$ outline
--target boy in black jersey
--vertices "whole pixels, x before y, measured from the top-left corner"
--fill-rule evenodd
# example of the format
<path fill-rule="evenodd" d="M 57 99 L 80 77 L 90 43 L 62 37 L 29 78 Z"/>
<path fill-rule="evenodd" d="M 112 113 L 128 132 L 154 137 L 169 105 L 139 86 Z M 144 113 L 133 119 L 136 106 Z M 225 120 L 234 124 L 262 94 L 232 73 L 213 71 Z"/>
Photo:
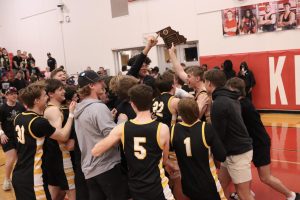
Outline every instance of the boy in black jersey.
<path fill-rule="evenodd" d="M 195 200 L 199 199 L 204 200 L 213 200 L 226 199 L 223 190 L 219 181 L 214 163 L 214 158 L 221 162 L 225 161 L 226 156 L 226 152 L 220 140 L 211 125 L 199 120 L 199 109 L 195 100 L 191 99 L 181 99 L 178 105 L 179 114 L 182 118 L 183 122 L 177 123 L 172 127 L 171 138 L 171 145 L 174 149 L 176 153 L 180 169 L 182 176 L 181 180 L 184 194 L 188 196 L 191 200 Z"/>
<path fill-rule="evenodd" d="M 138 116 L 134 119 L 116 126 L 107 137 L 96 144 L 92 151 L 93 156 L 98 156 L 102 154 L 122 140 L 124 150 L 128 166 L 129 187 L 133 200 L 157 200 L 174 199 L 174 198 L 168 185 L 168 179 L 165 175 L 162 166 L 162 154 L 164 159 L 164 163 L 168 165 L 169 137 L 169 128 L 165 125 L 151 119 L 150 109 L 152 100 L 153 91 L 151 87 L 142 84 L 132 87 L 129 91 L 130 101 L 133 108 L 137 115 Z"/>
<path fill-rule="evenodd" d="M 245 83 L 242 79 L 236 77 L 228 80 L 226 86 L 231 90 L 239 92 L 241 95 L 239 99 L 241 106 L 243 120 L 249 133 L 249 134 L 253 141 L 253 162 L 258 171 L 259 176 L 261 181 L 275 190 L 281 193 L 286 196 L 287 200 L 295 200 L 300 199 L 300 194 L 293 192 L 286 187 L 280 180 L 272 175 L 270 167 L 271 159 L 270 153 L 271 145 L 271 139 L 266 131 L 262 122 L 259 114 L 252 103 L 250 99 L 246 98 Z"/>
<path fill-rule="evenodd" d="M 40 200 L 51 199 L 51 197 L 46 197 L 45 187 L 43 177 L 43 165 L 42 161 L 44 140 L 46 136 L 48 136 L 59 141 L 63 142 L 68 140 L 74 116 L 73 113 L 76 103 L 72 102 L 69 107 L 70 113 L 66 125 L 60 129 L 55 129 L 46 119 L 42 117 L 48 98 L 44 85 L 38 83 L 30 85 L 20 92 L 20 100 L 27 106 L 27 111 L 19 114 L 14 121 L 15 129 L 17 133 L 17 153 L 18 159 L 13 174 L 13 178 L 12 180 L 17 200 Z"/>
<path fill-rule="evenodd" d="M 174 74 L 167 71 L 161 76 L 156 79 L 156 86 L 161 94 L 154 99 L 153 100 L 152 109 L 151 109 L 153 117 L 156 121 L 161 122 L 165 124 L 169 127 L 176 123 L 177 115 L 177 110 L 179 99 L 173 96 L 175 92 L 174 81 Z M 176 199 L 183 200 L 187 198 L 183 195 L 180 177 L 180 171 L 178 167 L 178 170 L 170 172 L 168 168 L 166 168 L 169 175 L 170 181 L 170 186 L 172 187 L 173 193 Z M 169 159 L 174 165 L 178 166 L 178 165 L 175 153 L 172 149 L 169 155 Z"/>
<path fill-rule="evenodd" d="M 176 123 L 177 113 L 177 106 L 180 99 L 174 97 L 175 89 L 175 87 L 173 87 L 174 83 L 174 76 L 173 74 L 169 72 L 165 72 L 164 74 L 157 79 L 156 80 L 156 85 L 160 93 L 160 95 L 153 99 L 152 109 L 151 110 L 153 114 L 153 116 L 156 120 L 165 124 L 169 126 L 170 127 L 171 125 Z"/>
<path fill-rule="evenodd" d="M 194 89 L 195 91 L 195 100 L 197 101 L 199 108 L 200 113 L 199 118 L 203 121 L 210 123 L 211 121 L 210 115 L 211 99 L 208 95 L 205 88 L 204 84 L 204 80 L 203 76 L 205 71 L 199 66 L 195 66 L 191 67 L 185 72 L 182 66 L 176 56 L 176 48 L 173 43 L 172 48 L 169 49 L 169 51 L 170 59 L 172 63 L 172 66 L 174 70 L 176 75 L 183 81 L 188 84 L 189 87 Z"/>
<path fill-rule="evenodd" d="M 49 189 L 52 199 L 64 199 L 64 196 L 60 195 L 61 190 L 67 192 L 68 199 L 72 200 L 76 200 L 75 187 L 75 183 L 74 176 L 73 165 L 71 161 L 71 157 L 67 147 L 67 143 L 58 142 L 55 140 L 47 137 L 45 141 L 45 170 Z M 54 127 L 59 129 L 64 126 L 67 121 L 67 116 L 65 116 L 62 108 L 62 103 L 65 99 L 65 91 L 63 83 L 59 80 L 53 79 L 47 79 L 46 82 L 46 90 L 49 97 L 49 101 L 47 107 L 44 112 L 44 116 L 50 123 Z"/>
<path fill-rule="evenodd" d="M 14 118 L 21 112 L 25 111 L 25 109 L 21 104 L 17 102 L 18 93 L 16 88 L 12 87 L 11 87 L 6 90 L 5 95 L 6 101 L 0 108 L 0 136 L 2 148 L 5 154 L 5 178 L 3 184 L 3 190 L 6 191 L 11 189 L 11 178 L 10 178 L 13 167 L 17 158 L 16 149 L 16 143 L 15 132 L 13 122 Z"/>

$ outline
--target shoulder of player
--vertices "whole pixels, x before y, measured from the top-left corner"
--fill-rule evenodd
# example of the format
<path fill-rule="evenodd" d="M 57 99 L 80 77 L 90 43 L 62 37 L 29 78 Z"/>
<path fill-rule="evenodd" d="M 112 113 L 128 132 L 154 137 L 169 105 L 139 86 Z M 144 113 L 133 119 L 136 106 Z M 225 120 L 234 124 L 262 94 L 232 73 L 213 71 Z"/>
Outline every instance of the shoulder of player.
<path fill-rule="evenodd" d="M 50 106 L 46 107 L 46 108 L 44 112 L 45 113 L 49 114 L 54 112 L 56 112 L 54 113 L 59 112 L 60 114 L 61 110 L 59 107 L 55 106 Z"/>
<path fill-rule="evenodd" d="M 197 100 L 200 96 L 201 98 L 204 97 L 208 96 L 207 91 L 203 90 L 199 92 L 197 98 Z"/>
<path fill-rule="evenodd" d="M 177 105 L 180 100 L 180 99 L 174 96 L 171 96 L 170 99 L 170 103 L 173 107 L 175 105 L 176 107 Z"/>
<path fill-rule="evenodd" d="M 52 118 L 61 116 L 62 112 L 59 107 L 55 106 L 49 106 L 45 109 L 44 113 L 44 117 L 48 119 L 48 118 Z"/>
<path fill-rule="evenodd" d="M 169 128 L 166 124 L 162 123 L 159 123 L 160 129 L 160 134 L 167 134 L 168 133 L 169 135 Z"/>

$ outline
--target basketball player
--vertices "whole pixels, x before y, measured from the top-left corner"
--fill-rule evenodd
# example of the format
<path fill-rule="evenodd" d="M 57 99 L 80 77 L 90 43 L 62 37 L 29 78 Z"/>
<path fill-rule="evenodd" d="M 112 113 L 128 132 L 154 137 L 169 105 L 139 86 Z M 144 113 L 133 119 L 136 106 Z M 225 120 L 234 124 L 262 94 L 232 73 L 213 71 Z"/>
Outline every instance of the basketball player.
<path fill-rule="evenodd" d="M 169 128 L 176 123 L 177 115 L 177 106 L 180 99 L 173 96 L 175 92 L 174 79 L 174 74 L 170 72 L 166 71 L 164 74 L 156 79 L 156 86 L 161 94 L 154 99 L 153 100 L 152 109 L 151 109 L 153 117 L 157 121 L 166 124 Z M 183 194 L 182 189 L 180 177 L 180 169 L 171 172 L 167 167 L 166 169 L 169 175 L 170 181 L 170 186 L 172 187 L 174 196 L 178 200 L 184 200 L 185 198 Z M 176 156 L 172 149 L 170 149 L 169 158 L 173 164 L 178 166 Z"/>
<path fill-rule="evenodd" d="M 73 166 L 71 160 L 70 152 L 68 151 L 65 143 L 60 143 L 55 140 L 50 138 L 46 138 L 45 145 L 46 152 L 45 153 L 45 163 L 47 179 L 48 184 L 50 193 L 53 200 L 57 200 L 64 199 L 60 194 L 60 190 L 66 191 L 67 195 L 70 200 L 76 200 Z M 47 106 L 44 112 L 44 116 L 50 123 L 54 127 L 59 129 L 64 126 L 67 121 L 62 109 L 61 110 L 62 103 L 65 99 L 65 91 L 63 83 L 59 80 L 53 79 L 47 79 L 46 82 L 46 90 L 49 97 L 49 101 Z"/>
<path fill-rule="evenodd" d="M 97 143 L 92 150 L 92 154 L 95 156 L 99 156 L 115 145 L 121 140 L 122 142 L 128 166 L 129 189 L 133 199 L 142 200 L 159 200 L 174 199 L 174 198 L 168 185 L 168 179 L 165 175 L 162 166 L 162 159 L 166 165 L 168 161 L 167 157 L 169 149 L 169 140 L 170 136 L 169 129 L 166 125 L 153 120 L 152 121 L 150 110 L 152 103 L 152 98 L 153 92 L 152 88 L 143 84 L 132 87 L 129 91 L 130 101 L 133 108 L 137 115 L 136 118 L 127 122 L 120 124 L 112 130 L 110 134 L 104 139 Z"/>
<path fill-rule="evenodd" d="M 200 122 L 199 117 L 199 109 L 196 101 L 190 98 L 181 99 L 178 105 L 178 111 L 183 121 L 174 125 L 172 128 L 171 137 L 171 144 L 175 150 L 182 175 L 181 181 L 184 194 L 188 196 L 191 200 L 195 200 L 199 199 L 204 200 L 215 200 L 226 199 L 222 188 L 218 179 L 216 168 L 214 164 L 214 159 L 222 162 L 225 161 L 226 156 L 226 152 L 218 136 L 215 132 L 211 125 L 204 122 Z"/>
<path fill-rule="evenodd" d="M 203 77 L 205 71 L 201 68 L 197 66 L 193 67 L 190 67 L 186 73 L 178 60 L 176 56 L 176 49 L 174 45 L 174 43 L 170 49 L 169 48 L 169 53 L 172 64 L 174 70 L 176 75 L 182 80 L 186 82 L 189 86 L 189 87 L 194 89 L 195 91 L 195 99 L 197 102 L 199 107 L 200 115 L 200 119 L 209 123 L 211 122 L 210 116 L 210 112 L 211 100 L 208 95 L 205 88 L 204 84 Z"/>
<path fill-rule="evenodd" d="M 177 106 L 180 99 L 176 98 L 173 96 L 175 92 L 175 87 L 173 87 L 174 83 L 174 76 L 171 72 L 166 72 L 156 80 L 156 86 L 158 89 L 160 93 L 160 95 L 153 99 L 152 109 L 151 110 L 156 120 L 165 124 L 169 127 L 174 124 L 176 123 L 177 113 Z"/>
<path fill-rule="evenodd" d="M 20 113 L 24 111 L 25 111 L 25 109 L 21 104 L 17 102 L 18 94 L 17 89 L 13 87 L 10 87 L 6 90 L 5 95 L 6 101 L 0 108 L 0 136 L 2 148 L 5 154 L 5 176 L 3 184 L 3 190 L 6 191 L 10 190 L 12 188 L 11 181 L 11 173 L 13 169 L 15 163 L 17 159 L 16 148 L 16 144 L 17 142 L 15 136 L 15 132 L 13 122 L 14 118 Z"/>
<path fill-rule="evenodd" d="M 74 116 L 73 113 L 76 103 L 72 102 L 69 107 L 70 113 L 66 125 L 62 128 L 54 128 L 49 122 L 49 121 L 42 117 L 48 98 L 45 90 L 45 86 L 37 83 L 28 86 L 20 92 L 20 100 L 27 106 L 27 111 L 21 113 L 15 118 L 14 123 L 17 134 L 17 153 L 18 159 L 13 174 L 13 178 L 12 180 L 17 200 L 40 200 L 51 199 L 51 197 L 46 197 L 46 192 L 43 177 L 43 165 L 42 161 L 44 140 L 46 136 L 50 137 L 53 139 L 64 142 L 68 140 Z"/>

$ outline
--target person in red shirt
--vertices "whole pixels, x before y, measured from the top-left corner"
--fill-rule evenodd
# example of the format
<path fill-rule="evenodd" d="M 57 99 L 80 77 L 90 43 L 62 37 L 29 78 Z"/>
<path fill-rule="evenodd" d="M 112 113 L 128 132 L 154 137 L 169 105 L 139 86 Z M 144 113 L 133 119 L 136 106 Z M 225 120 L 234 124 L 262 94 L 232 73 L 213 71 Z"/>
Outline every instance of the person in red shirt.
<path fill-rule="evenodd" d="M 224 24 L 224 31 L 225 35 L 230 36 L 235 36 L 237 33 L 237 22 L 232 11 L 230 9 L 228 12 L 227 10 L 226 16 L 227 16 L 225 21 Z"/>

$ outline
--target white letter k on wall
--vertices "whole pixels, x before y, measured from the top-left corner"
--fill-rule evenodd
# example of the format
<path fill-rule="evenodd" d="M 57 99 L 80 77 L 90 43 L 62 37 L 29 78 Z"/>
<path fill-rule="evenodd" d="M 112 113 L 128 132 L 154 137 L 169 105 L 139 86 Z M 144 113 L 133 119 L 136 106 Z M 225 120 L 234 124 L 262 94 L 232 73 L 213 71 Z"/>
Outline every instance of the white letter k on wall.
<path fill-rule="evenodd" d="M 280 100 L 282 105 L 286 105 L 288 104 L 284 87 L 281 75 L 285 60 L 286 56 L 280 56 L 278 59 L 277 65 L 275 71 L 275 61 L 274 57 L 269 57 L 269 64 L 270 82 L 270 90 L 271 100 L 271 104 L 276 104 L 276 92 L 277 88 L 278 88 Z"/>

